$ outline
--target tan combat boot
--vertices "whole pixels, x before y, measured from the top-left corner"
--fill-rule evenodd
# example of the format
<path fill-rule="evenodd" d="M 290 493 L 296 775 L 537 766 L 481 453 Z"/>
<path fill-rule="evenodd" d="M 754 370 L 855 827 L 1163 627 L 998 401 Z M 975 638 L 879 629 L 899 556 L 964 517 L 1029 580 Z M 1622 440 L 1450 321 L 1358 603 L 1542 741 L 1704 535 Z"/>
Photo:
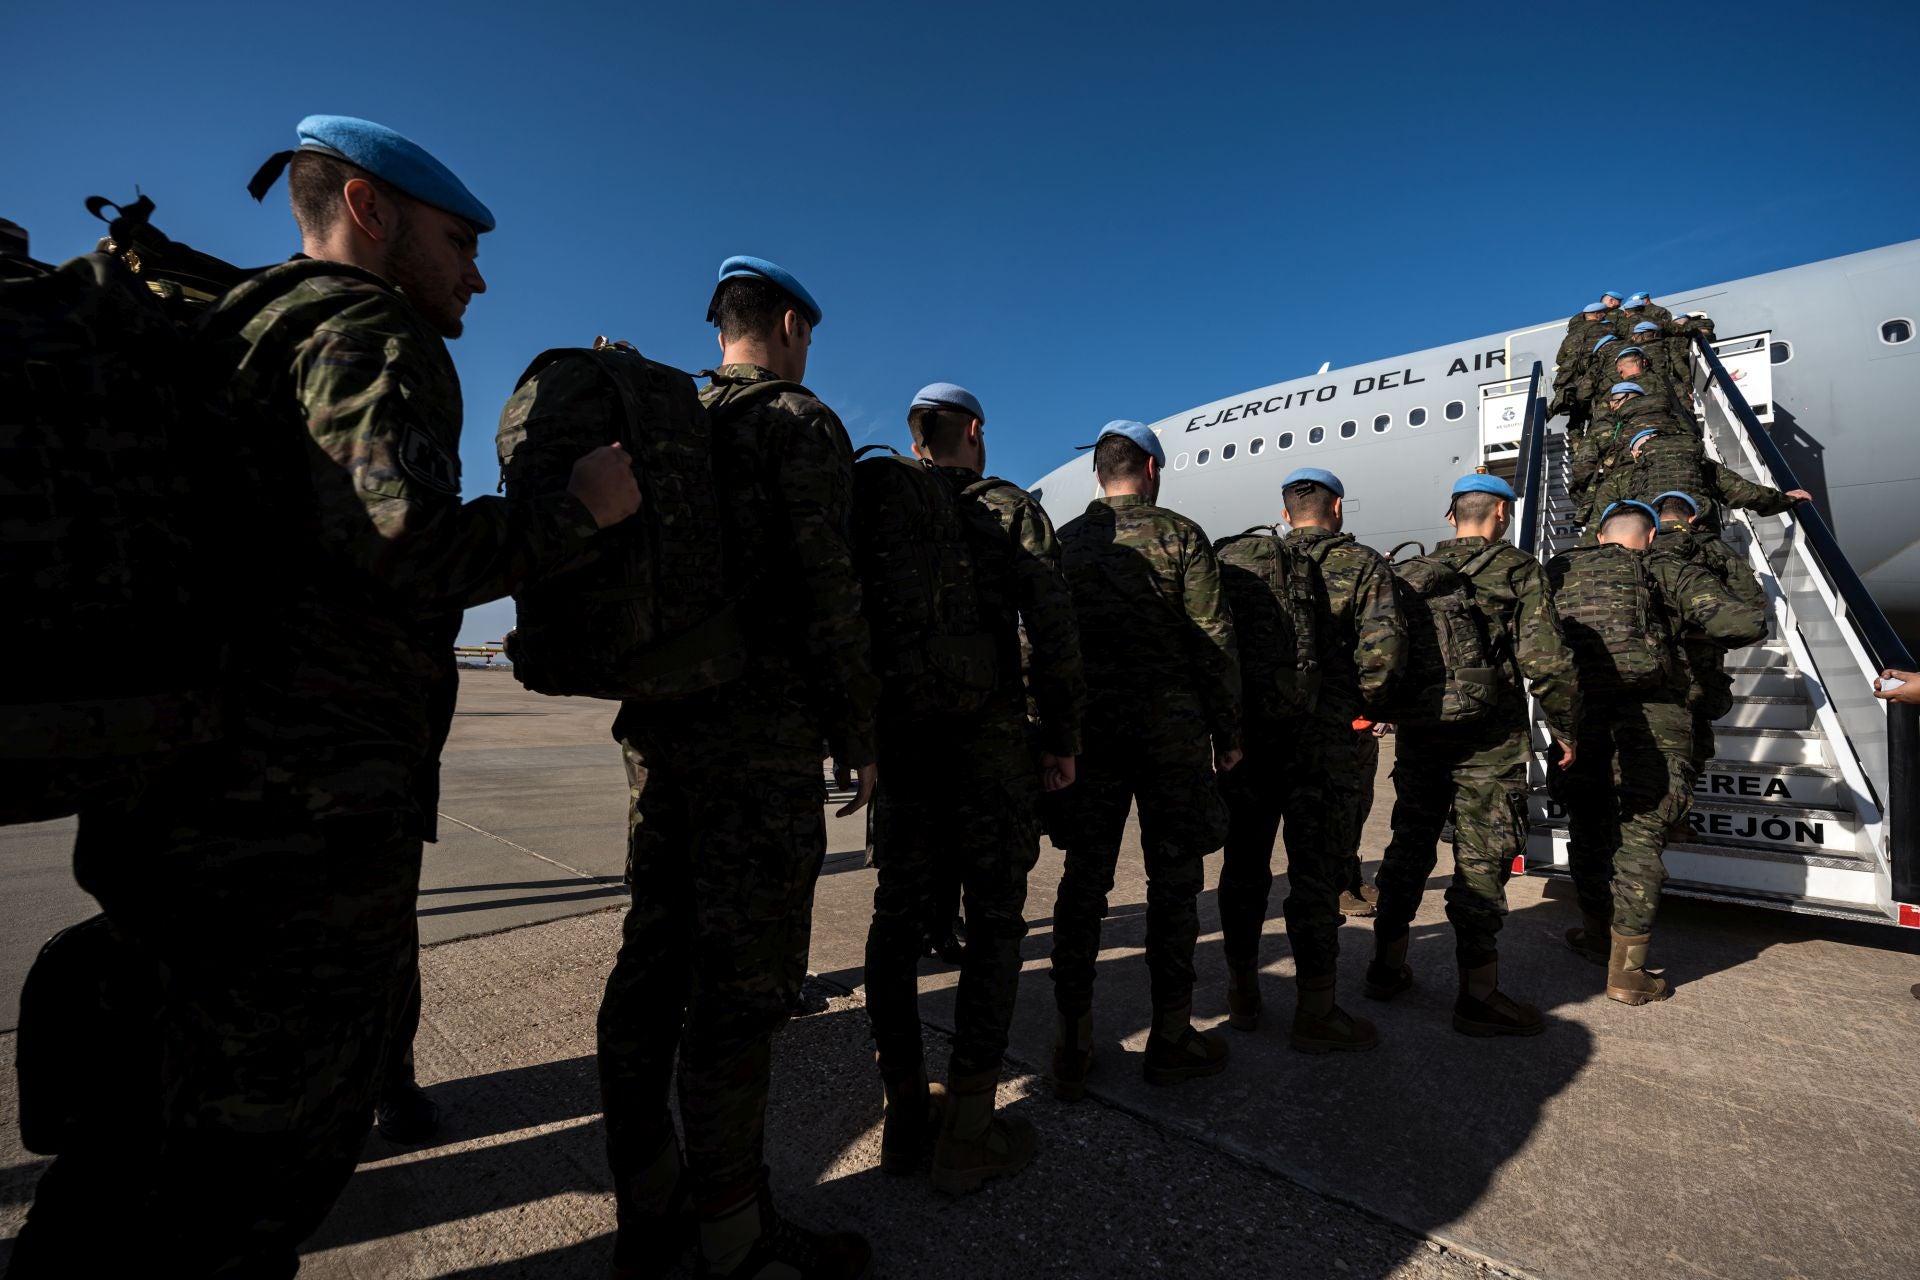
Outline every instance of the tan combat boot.
<path fill-rule="evenodd" d="M 993 1070 L 951 1077 L 944 1114 L 932 1158 L 932 1183 L 935 1189 L 950 1195 L 967 1194 L 992 1178 L 1019 1172 L 1031 1162 L 1037 1150 L 1037 1138 L 1031 1123 L 1019 1116 L 996 1115 L 994 1108 L 999 1071 Z"/>
<path fill-rule="evenodd" d="M 1616 930 L 1611 933 L 1611 948 L 1608 962 L 1606 994 L 1611 999 L 1630 1005 L 1640 1005 L 1668 998 L 1670 994 L 1666 981 L 1647 973 L 1645 967 L 1651 940 L 1651 934 L 1625 935 Z"/>
<path fill-rule="evenodd" d="M 1378 899 L 1378 894 L 1374 887 L 1361 882 L 1357 889 L 1342 890 L 1339 900 L 1339 911 L 1345 916 L 1353 918 L 1369 918 L 1376 915 Z"/>
<path fill-rule="evenodd" d="M 1338 1051 L 1362 1051 L 1374 1049 L 1379 1041 L 1372 1021 L 1349 1015 L 1335 1003 L 1335 975 L 1327 974 L 1316 977 L 1297 979 L 1297 1004 L 1290 1037 L 1291 1047 L 1304 1052 L 1317 1054 Z"/>
<path fill-rule="evenodd" d="M 1606 964 L 1611 950 L 1611 928 L 1610 917 L 1598 917 L 1583 913 L 1583 926 L 1565 931 L 1565 938 L 1571 948 L 1578 954 L 1596 964 Z"/>
<path fill-rule="evenodd" d="M 872 1250 L 864 1237 L 852 1232 L 814 1233 L 780 1216 L 774 1209 L 761 1172 L 760 1184 L 743 1198 L 702 1215 L 699 1226 L 699 1274 L 709 1280 L 864 1280 L 871 1272 Z"/>
<path fill-rule="evenodd" d="M 899 1176 L 910 1175 L 926 1168 L 941 1121 L 947 1091 L 939 1084 L 929 1084 L 923 1061 L 914 1061 L 905 1067 L 896 1066 L 891 1069 L 877 1052 L 875 1060 L 881 1063 L 881 1076 L 885 1097 L 880 1166 L 883 1173 Z"/>
<path fill-rule="evenodd" d="M 1411 988 L 1414 984 L 1413 972 L 1407 962 L 1410 938 L 1408 933 L 1402 932 L 1396 937 L 1383 936 L 1376 925 L 1376 953 L 1366 970 L 1363 992 L 1368 998 L 1384 1001 Z"/>
<path fill-rule="evenodd" d="M 1093 1064 L 1092 1023 L 1090 1011 L 1071 1013 L 1060 1011 L 1058 1015 L 1056 1043 L 1053 1054 L 1051 1075 L 1056 1097 L 1065 1102 L 1077 1101 L 1084 1097 L 1086 1080 Z"/>
<path fill-rule="evenodd" d="M 1217 1074 L 1225 1070 L 1230 1051 L 1224 1036 L 1218 1031 L 1200 1032 L 1190 1024 L 1190 1002 L 1156 1011 L 1146 1046 L 1143 1074 L 1148 1083 L 1160 1086 L 1174 1085 L 1188 1080 Z"/>
<path fill-rule="evenodd" d="M 1259 986 L 1257 966 L 1230 965 L 1228 998 L 1229 1012 L 1228 1025 L 1235 1029 L 1250 1032 L 1257 1029 L 1263 1008 L 1263 1002 Z"/>
<path fill-rule="evenodd" d="M 1462 1033 L 1479 1037 L 1536 1035 L 1545 1029 L 1544 1017 L 1536 1007 L 1513 1000 L 1498 989 L 1498 960 L 1460 970 L 1460 987 L 1452 1019 L 1453 1027 Z"/>

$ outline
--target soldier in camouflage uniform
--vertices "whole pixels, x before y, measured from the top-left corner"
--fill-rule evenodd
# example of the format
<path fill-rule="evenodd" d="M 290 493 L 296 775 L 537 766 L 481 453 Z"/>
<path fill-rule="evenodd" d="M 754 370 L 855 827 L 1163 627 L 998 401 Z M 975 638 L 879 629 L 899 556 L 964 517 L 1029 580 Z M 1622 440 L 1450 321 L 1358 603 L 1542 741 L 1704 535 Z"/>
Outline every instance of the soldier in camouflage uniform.
<path fill-rule="evenodd" d="M 1598 428 L 1605 421 L 1610 397 L 1609 390 L 1616 380 L 1613 376 L 1614 358 L 1628 344 L 1615 333 L 1609 331 L 1600 336 L 1585 356 L 1579 381 L 1576 389 L 1586 406 L 1591 430 Z"/>
<path fill-rule="evenodd" d="M 1546 572 L 1580 675 L 1582 699 L 1577 758 L 1567 770 L 1549 769 L 1549 793 L 1567 811 L 1570 866 L 1584 921 L 1566 937 L 1577 953 L 1607 965 L 1607 995 L 1632 1006 L 1666 998 L 1666 983 L 1645 970 L 1651 933 L 1665 872 L 1660 858 L 1670 831 L 1690 809 L 1688 678 L 1679 639 L 1688 628 L 1726 648 L 1750 644 L 1766 634 L 1762 611 L 1737 600 L 1705 569 L 1676 557 L 1648 555 L 1657 522 L 1651 508 L 1627 500 L 1602 513 L 1598 546 L 1576 548 L 1550 561 Z M 1652 677 L 1626 685 L 1619 670 L 1631 655 L 1646 656 L 1649 645 L 1658 664 Z M 1627 598 L 1644 588 L 1645 604 Z"/>
<path fill-rule="evenodd" d="M 1652 301 L 1649 294 L 1645 292 L 1635 292 L 1622 302 L 1621 310 L 1636 324 L 1643 321 L 1649 321 L 1659 326 L 1663 326 L 1673 318 L 1673 313 L 1666 308 Z"/>
<path fill-rule="evenodd" d="M 451 719 L 457 675 L 451 650 L 463 609 L 507 595 L 530 576 L 575 556 L 598 529 L 635 511 L 640 494 L 623 454 L 602 449 L 576 463 L 570 490 L 536 502 L 460 501 L 461 390 L 444 339 L 459 336 L 467 297 L 486 288 L 474 262 L 478 237 L 495 225 L 485 206 L 419 146 L 372 122 L 316 115 L 300 122 L 301 150 L 274 158 L 255 182 L 260 195 L 287 164 L 304 257 L 257 275 L 221 302 L 208 323 L 232 358 L 231 401 L 260 450 L 246 461 L 259 488 L 236 496 L 235 530 L 271 546 L 284 576 L 248 584 L 250 628 L 236 642 L 226 686 L 235 729 L 217 753 L 157 785 L 132 808 L 84 815 L 75 849 L 76 876 L 158 982 L 159 1080 L 152 1081 L 154 1129 L 67 1147 L 47 1174 L 12 1261 L 11 1275 L 293 1275 L 298 1243 L 318 1225 L 354 1167 L 374 1105 L 378 1072 L 414 975 L 420 845 L 434 836 L 438 750 Z"/>
<path fill-rule="evenodd" d="M 1035 498 L 1010 482 L 985 479 L 984 412 L 970 391 L 938 382 L 919 392 L 908 412 L 915 450 L 953 487 L 967 525 L 982 613 L 998 645 L 998 688 L 983 710 L 937 723 L 893 718 L 883 692 L 878 747 L 888 760 L 887 780 L 876 796 L 873 861 L 878 873 L 866 957 L 867 1003 L 886 1100 L 881 1159 L 883 1171 L 908 1174 L 926 1163 L 930 1145 L 935 1188 L 958 1194 L 1027 1164 L 1038 1146 L 1030 1123 L 1018 1117 L 995 1117 L 994 1102 L 1020 975 L 1027 879 L 1039 854 L 1038 795 L 1073 783 L 1086 692 L 1072 601 L 1052 524 Z M 933 1106 L 923 1054 L 915 971 L 922 948 L 922 905 L 946 866 L 958 873 L 970 925 L 955 1004 L 955 1033 L 945 1096 Z M 1027 720 L 1028 690 L 1038 713 L 1032 731 Z M 1029 641 L 1023 665 L 1021 624 Z"/>
<path fill-rule="evenodd" d="M 1080 1098 L 1092 1060 L 1092 1001 L 1101 934 L 1130 805 L 1136 801 L 1148 885 L 1146 954 L 1154 1009 L 1143 1069 L 1149 1083 L 1172 1084 L 1224 1070 L 1229 1050 L 1219 1032 L 1199 1033 L 1190 1020 L 1203 858 L 1224 842 L 1226 812 L 1213 774 L 1234 768 L 1240 758 L 1240 680 L 1233 628 L 1217 560 L 1201 527 L 1156 502 L 1165 453 L 1150 428 L 1122 420 L 1101 429 L 1093 459 L 1103 494 L 1060 531 L 1063 562 L 1072 591 L 1089 689 L 1084 751 L 1076 785 L 1050 798 L 1048 830 L 1066 857 L 1055 906 L 1052 970 L 1059 1025 L 1052 1070 L 1057 1093 L 1066 1101 Z"/>
<path fill-rule="evenodd" d="M 1645 397 L 1656 404 L 1664 407 L 1673 419 L 1697 434 L 1695 419 L 1677 384 L 1666 371 L 1666 356 L 1658 342 L 1651 347 L 1629 346 L 1621 349 L 1613 355 L 1616 384 L 1629 383 L 1643 387 Z"/>
<path fill-rule="evenodd" d="M 1707 521 L 1702 521 L 1696 500 L 1685 492 L 1669 491 L 1656 495 L 1650 503 L 1660 520 L 1652 548 L 1653 553 L 1693 562 L 1704 568 L 1741 604 L 1766 611 L 1765 591 L 1744 558 L 1737 555 Z M 1728 647 L 1690 630 L 1682 637 L 1690 683 L 1688 702 L 1692 726 L 1692 745 L 1688 778 L 1690 792 L 1717 750 L 1712 723 L 1732 710 L 1732 681 L 1725 671 L 1724 656 Z M 1683 839 L 1689 833 L 1676 826 L 1675 835 Z"/>
<path fill-rule="evenodd" d="M 1647 395 L 1642 383 L 1623 381 L 1611 385 L 1604 410 L 1595 418 L 1594 426 L 1576 448 L 1569 469 L 1569 494 L 1575 503 L 1575 521 L 1586 526 L 1594 510 L 1604 509 L 1605 503 L 1596 504 L 1596 496 L 1631 463 L 1630 444 L 1642 432 L 1657 432 L 1694 437 L 1686 422 L 1675 416 L 1670 405 L 1658 397 Z"/>
<path fill-rule="evenodd" d="M 1605 319 L 1606 311 L 1604 304 L 1595 302 L 1569 320 L 1567 330 L 1555 358 L 1553 393 L 1549 416 L 1567 415 L 1569 436 L 1576 444 L 1586 431 L 1590 420 L 1591 405 L 1585 384 L 1590 355 L 1603 338 L 1617 336 Z"/>
<path fill-rule="evenodd" d="M 738 257 L 723 262 L 710 310 L 724 359 L 701 398 L 711 418 L 724 544 L 750 647 L 747 673 L 731 684 L 670 703 L 623 703 L 613 733 L 647 771 L 632 828 L 627 875 L 633 896 L 598 1018 L 598 1058 L 618 1216 L 616 1275 L 662 1275 L 678 1254 L 693 1216 L 704 1276 L 864 1276 L 872 1256 L 864 1239 L 851 1233 L 818 1236 L 778 1217 L 767 1188 L 763 1147 L 772 1037 L 786 1020 L 805 975 L 814 888 L 825 853 L 821 759 L 824 740 L 842 780 L 857 775 L 858 793 L 841 815 L 865 806 L 877 781 L 873 720 L 878 692 L 850 544 L 852 448 L 839 418 L 800 383 L 820 308 L 792 274 L 762 259 Z M 676 1063 L 684 1161 L 668 1107 Z"/>
<path fill-rule="evenodd" d="M 1524 852 L 1530 821 L 1528 771 L 1532 750 L 1524 678 L 1562 749 L 1562 767 L 1574 760 L 1580 697 L 1574 664 L 1538 562 L 1501 540 L 1510 524 L 1515 495 L 1504 479 L 1475 473 L 1456 482 L 1447 518 L 1460 536 L 1439 543 L 1432 554 L 1463 574 L 1470 570 L 1471 595 L 1502 668 L 1495 707 L 1481 719 L 1454 724 L 1399 724 L 1392 838 L 1376 881 L 1381 896 L 1375 923 L 1376 955 L 1367 972 L 1367 995 L 1386 1000 L 1414 985 L 1407 959 L 1409 929 L 1435 864 L 1439 832 L 1451 816 L 1454 835 L 1454 875 L 1446 895 L 1460 979 L 1452 1025 L 1469 1036 L 1531 1035 L 1545 1029 L 1539 1009 L 1510 998 L 1499 989 L 1496 943 L 1508 907 L 1504 890 L 1515 859 Z"/>
<path fill-rule="evenodd" d="M 1335 1001 L 1340 893 L 1345 884 L 1345 852 L 1358 846 L 1353 786 L 1362 773 L 1361 746 L 1352 725 L 1384 692 L 1404 663 L 1406 638 L 1388 565 L 1379 554 L 1343 532 L 1344 487 L 1336 475 L 1317 468 L 1301 468 L 1283 481 L 1288 550 L 1311 558 L 1319 568 L 1325 590 L 1324 609 L 1316 619 L 1322 680 L 1314 712 L 1299 720 L 1292 747 L 1295 763 L 1284 775 L 1289 894 L 1282 908 L 1295 961 L 1297 1000 L 1289 1043 L 1305 1052 L 1372 1049 L 1377 1043 L 1377 1031 L 1369 1020 L 1348 1015 Z"/>
<path fill-rule="evenodd" d="M 1346 788 L 1352 812 L 1349 827 L 1350 840 L 1343 858 L 1344 872 L 1339 907 L 1341 915 L 1352 918 L 1368 918 L 1374 916 L 1378 898 L 1376 888 L 1366 882 L 1360 850 L 1365 826 L 1372 810 L 1380 753 L 1380 735 L 1390 728 L 1361 716 L 1352 721 L 1356 770 Z"/>
<path fill-rule="evenodd" d="M 1664 421 L 1645 426 L 1635 421 L 1638 430 L 1625 430 L 1627 449 L 1593 486 L 1591 500 L 1594 509 L 1601 510 L 1626 497 L 1645 503 L 1660 493 L 1678 491 L 1731 508 L 1752 511 L 1764 516 L 1788 512 L 1796 502 L 1812 500 L 1806 490 L 1783 491 L 1744 479 L 1738 472 L 1705 455 L 1703 443 L 1689 432 L 1675 431 Z"/>

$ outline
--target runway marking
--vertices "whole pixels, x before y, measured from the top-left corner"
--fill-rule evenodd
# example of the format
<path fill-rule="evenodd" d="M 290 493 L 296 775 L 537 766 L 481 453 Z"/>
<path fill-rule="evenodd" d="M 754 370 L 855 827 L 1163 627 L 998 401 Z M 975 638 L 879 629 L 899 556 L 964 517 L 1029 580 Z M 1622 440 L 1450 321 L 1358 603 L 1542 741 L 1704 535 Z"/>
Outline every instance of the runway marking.
<path fill-rule="evenodd" d="M 598 882 L 602 880 L 601 876 L 587 872 L 562 862 L 443 812 L 438 812 L 439 817 L 554 866 L 584 880 Z"/>

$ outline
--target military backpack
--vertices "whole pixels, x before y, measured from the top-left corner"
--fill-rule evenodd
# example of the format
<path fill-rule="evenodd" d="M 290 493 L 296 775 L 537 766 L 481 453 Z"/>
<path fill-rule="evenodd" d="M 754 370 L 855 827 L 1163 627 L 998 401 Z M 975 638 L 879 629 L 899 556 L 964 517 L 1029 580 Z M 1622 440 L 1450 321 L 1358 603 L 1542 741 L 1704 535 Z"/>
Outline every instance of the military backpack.
<path fill-rule="evenodd" d="M 728 587 L 709 419 L 690 374 L 646 358 L 630 345 L 601 338 L 590 348 L 551 349 L 533 359 L 503 410 L 496 437 L 503 493 L 518 501 L 564 491 L 576 460 L 594 448 L 619 442 L 631 456 L 643 498 L 637 515 L 598 535 L 579 558 L 516 592 L 517 620 L 505 643 L 517 680 L 535 692 L 648 702 L 670 701 L 727 683 L 744 672 L 747 644 Z"/>
<path fill-rule="evenodd" d="M 1249 714 L 1272 722 L 1314 710 L 1321 680 L 1318 657 L 1316 615 L 1324 589 L 1317 564 L 1310 556 L 1290 551 L 1275 526 L 1259 526 L 1220 540 L 1213 544 L 1234 623 L 1242 671 L 1243 693 Z"/>
<path fill-rule="evenodd" d="M 234 535 L 236 505 L 251 501 L 261 487 L 239 460 L 269 447 L 247 439 L 225 404 L 232 352 L 210 331 L 245 323 L 281 290 L 256 289 L 226 309 L 211 306 L 260 273 L 241 269 L 170 239 L 150 224 L 153 202 L 145 197 L 122 207 L 95 196 L 86 206 L 110 231 L 96 250 L 57 267 L 0 255 L 0 490 L 7 551 L 0 575 L 9 621 L 0 631 L 0 665 L 10 678 L 0 717 L 0 824 L 41 820 L 132 798 L 153 769 L 220 738 L 222 676 L 241 610 L 236 585 L 276 571 L 265 538 Z M 341 264 L 303 261 L 271 269 L 286 287 L 317 274 L 363 274 Z"/>
<path fill-rule="evenodd" d="M 1438 556 L 1423 553 L 1392 562 L 1395 597 L 1408 634 L 1407 661 L 1379 718 L 1399 724 L 1427 725 L 1478 721 L 1492 712 L 1506 683 L 1508 665 L 1500 653 L 1485 615 L 1475 602 L 1474 576 L 1490 565 L 1507 544 L 1494 542 L 1457 567 Z"/>
<path fill-rule="evenodd" d="M 1626 477 L 1626 497 L 1649 504 L 1660 494 L 1668 492 L 1685 493 L 1701 504 L 1706 498 L 1707 479 L 1703 447 L 1697 437 L 1675 434 L 1660 434 L 1646 441 L 1641 447 L 1639 456 L 1623 463 L 1631 468 Z"/>
<path fill-rule="evenodd" d="M 1578 667 L 1582 688 L 1589 696 L 1600 691 L 1649 692 L 1672 689 L 1680 675 L 1677 645 L 1645 561 L 1645 554 L 1612 544 L 1572 547 L 1547 564 L 1547 571 L 1565 636 Z"/>
<path fill-rule="evenodd" d="M 881 682 L 883 710 L 893 715 L 950 717 L 976 711 L 986 705 L 999 679 L 1000 646 L 986 619 L 977 582 L 974 553 L 959 495 L 937 470 L 886 445 L 874 445 L 857 451 L 853 471 L 853 547 L 855 568 L 861 583 L 863 610 L 871 630 L 875 670 Z"/>

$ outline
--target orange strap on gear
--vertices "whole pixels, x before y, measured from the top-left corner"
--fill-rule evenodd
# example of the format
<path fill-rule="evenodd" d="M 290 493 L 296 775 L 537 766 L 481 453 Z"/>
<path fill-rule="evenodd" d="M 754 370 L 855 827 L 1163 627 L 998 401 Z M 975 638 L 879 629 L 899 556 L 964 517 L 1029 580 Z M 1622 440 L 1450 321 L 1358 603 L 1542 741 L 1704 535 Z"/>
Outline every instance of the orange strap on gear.
<path fill-rule="evenodd" d="M 1374 726 L 1375 722 L 1363 716 L 1358 716 L 1352 721 L 1351 728 L 1356 731 L 1364 731 L 1369 730 Z"/>

